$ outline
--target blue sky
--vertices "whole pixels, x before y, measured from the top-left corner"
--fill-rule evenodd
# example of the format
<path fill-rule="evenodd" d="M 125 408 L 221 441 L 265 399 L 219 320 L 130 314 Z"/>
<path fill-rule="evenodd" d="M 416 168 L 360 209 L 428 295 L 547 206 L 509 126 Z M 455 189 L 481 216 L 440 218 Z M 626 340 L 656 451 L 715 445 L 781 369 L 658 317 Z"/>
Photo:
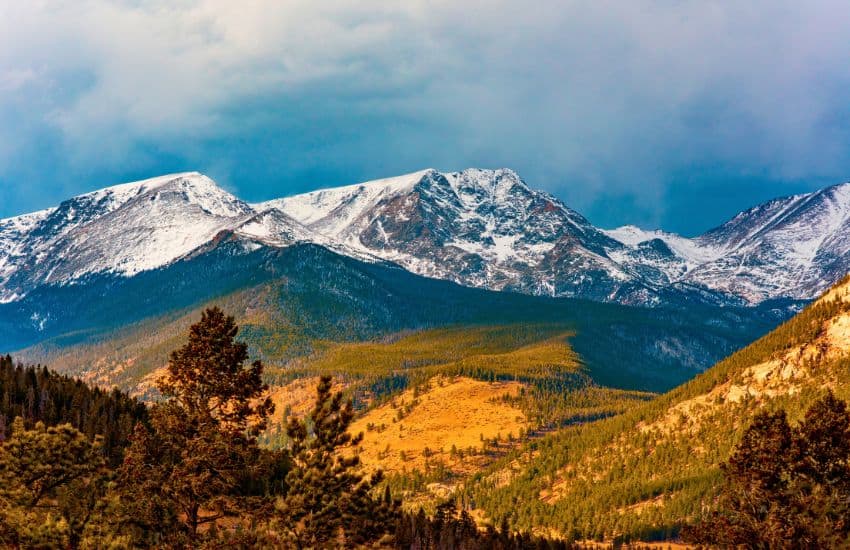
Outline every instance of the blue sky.
<path fill-rule="evenodd" d="M 850 11 L 843 0 L 721 2 L 568 0 L 532 2 L 409 0 L 404 2 L 163 0 L 61 1 L 47 2 L 0 2 L 0 218 L 50 206 L 69 196 L 119 182 L 184 170 L 200 170 L 243 198 L 254 201 L 432 167 L 448 171 L 473 166 L 514 168 L 533 186 L 550 191 L 602 227 L 632 223 L 695 235 L 761 200 L 850 180 Z"/>

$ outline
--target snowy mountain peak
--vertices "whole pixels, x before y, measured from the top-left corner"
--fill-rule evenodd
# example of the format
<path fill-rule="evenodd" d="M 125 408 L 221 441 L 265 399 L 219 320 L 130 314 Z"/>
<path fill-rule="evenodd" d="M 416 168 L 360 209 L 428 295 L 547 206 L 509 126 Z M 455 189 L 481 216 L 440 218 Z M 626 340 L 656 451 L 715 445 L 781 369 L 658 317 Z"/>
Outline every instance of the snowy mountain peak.
<path fill-rule="evenodd" d="M 254 205 L 243 202 L 198 172 L 178 173 L 110 187 L 66 200 L 57 207 L 0 221 L 0 302 L 16 301 L 41 285 L 67 285 L 98 273 L 129 277 L 215 247 L 223 234 L 242 240 L 247 251 L 260 246 L 281 247 L 307 241 L 359 259 L 391 261 L 419 275 L 450 280 L 469 286 L 553 296 L 570 296 L 638 305 L 653 305 L 692 300 L 724 304 L 755 304 L 771 298 L 810 299 L 850 270 L 850 182 L 811 193 L 776 199 L 744 211 L 722 225 L 698 237 L 688 238 L 659 230 L 647 231 L 631 225 L 603 231 L 549 194 L 530 188 L 514 170 L 472 168 L 446 174 L 430 168 L 400 176 L 310 192 Z"/>
<path fill-rule="evenodd" d="M 388 180 L 313 192 L 265 203 L 286 213 L 326 239 L 339 243 L 351 251 L 392 261 L 418 274 L 499 290 L 514 290 L 546 294 L 573 295 L 575 285 L 587 284 L 588 276 L 578 271 L 615 273 L 618 278 L 626 277 L 604 254 L 603 246 L 610 240 L 583 218 L 546 193 L 531 190 L 513 170 L 468 169 L 450 173 L 427 170 Z M 573 266 L 569 277 L 559 276 L 566 262 Z"/>
<path fill-rule="evenodd" d="M 92 192 L 81 195 L 75 198 L 84 198 L 88 197 L 97 198 L 108 196 L 126 200 L 133 197 L 161 187 L 177 180 L 185 179 L 189 181 L 194 180 L 209 179 L 198 172 L 185 172 L 164 175 L 142 180 L 109 186 Z"/>
<path fill-rule="evenodd" d="M 445 174 L 445 177 L 459 198 L 467 202 L 471 199 L 478 203 L 485 201 L 494 204 L 507 201 L 516 193 L 524 194 L 531 193 L 531 189 L 524 182 L 517 173 L 509 169 L 480 169 L 475 168 L 462 171 Z"/>
<path fill-rule="evenodd" d="M 846 193 L 850 193 L 850 181 L 848 181 L 829 186 L 815 193 L 840 194 L 846 197 Z"/>
<path fill-rule="evenodd" d="M 230 217 L 247 214 L 253 210 L 249 206 L 219 186 L 210 178 L 198 172 L 187 172 L 167 175 L 140 181 L 116 185 L 71 200 L 77 200 L 89 198 L 95 201 L 109 201 L 114 209 L 143 196 L 149 196 L 153 201 L 163 193 L 181 193 L 185 202 L 196 205 L 212 215 L 224 217 Z"/>
<path fill-rule="evenodd" d="M 435 172 L 432 168 L 395 177 L 359 183 L 341 187 L 321 189 L 316 191 L 254 205 L 258 209 L 274 208 L 289 215 L 303 224 L 329 236 L 335 236 L 364 212 L 372 208 L 378 203 L 391 197 L 409 193 L 422 179 Z"/>
<path fill-rule="evenodd" d="M 209 178 L 196 172 L 186 172 L 113 186 L 72 198 L 53 209 L 0 221 L 0 302 L 14 301 L 41 284 L 67 284 L 97 273 L 110 273 L 127 276 L 166 265 L 213 239 L 222 230 L 233 229 L 255 213 L 251 207 L 218 186 Z"/>

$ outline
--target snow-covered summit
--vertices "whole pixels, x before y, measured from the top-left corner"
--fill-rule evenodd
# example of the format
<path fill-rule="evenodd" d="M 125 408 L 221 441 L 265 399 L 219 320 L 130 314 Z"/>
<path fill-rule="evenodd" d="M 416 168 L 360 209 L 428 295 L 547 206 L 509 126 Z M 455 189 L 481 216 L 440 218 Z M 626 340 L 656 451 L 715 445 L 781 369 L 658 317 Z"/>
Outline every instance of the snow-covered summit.
<path fill-rule="evenodd" d="M 271 201 L 254 206 L 260 209 L 274 208 L 286 213 L 295 219 L 327 236 L 338 236 L 338 233 L 365 212 L 375 207 L 378 203 L 399 195 L 409 193 L 426 175 L 437 172 L 431 168 L 409 174 L 340 187 L 323 189 L 303 194 Z"/>
<path fill-rule="evenodd" d="M 283 247 L 302 242 L 314 243 L 363 261 L 388 260 L 418 274 L 483 288 L 553 296 L 569 296 L 647 306 L 694 299 L 724 304 L 755 304 L 771 298 L 810 299 L 850 270 L 850 184 L 841 184 L 812 193 L 773 200 L 745 211 L 705 234 L 691 239 L 659 230 L 647 231 L 631 225 L 603 231 L 551 195 L 531 188 L 512 169 L 472 169 L 445 173 L 429 169 L 391 178 L 320 190 L 253 205 L 246 204 L 198 172 L 185 172 L 109 187 L 70 199 L 53 208 L 0 221 L 0 302 L 16 301 L 40 285 L 68 284 L 86 280 L 89 275 L 106 273 L 127 277 L 164 266 L 215 245 L 224 233 L 246 242 L 246 251 L 261 246 Z"/>
<path fill-rule="evenodd" d="M 128 276 L 167 265 L 213 239 L 219 232 L 234 229 L 256 214 L 251 207 L 215 184 L 211 179 L 196 172 L 169 175 L 110 187 L 68 199 L 55 208 L 0 221 L 0 302 L 14 301 L 41 284 L 64 284 L 80 280 L 91 274 L 106 273 Z"/>
<path fill-rule="evenodd" d="M 589 272 L 600 272 L 622 279 L 626 277 L 604 254 L 602 247 L 609 239 L 577 213 L 569 209 L 548 194 L 533 190 L 511 169 L 474 169 L 445 173 L 430 169 L 395 178 L 302 194 L 264 204 L 281 210 L 324 238 L 335 242 L 348 251 L 392 261 L 418 274 L 496 290 L 512 290 L 545 294 L 576 295 L 575 285 L 587 284 Z M 574 267 L 567 277 L 554 275 L 569 261 Z M 594 297 L 604 299 L 608 292 L 606 288 Z"/>
<path fill-rule="evenodd" d="M 603 231 L 550 195 L 531 188 L 510 169 L 474 169 L 445 173 L 430 169 L 395 178 L 303 194 L 269 203 L 327 240 L 336 242 L 345 249 L 395 262 L 416 273 L 485 288 L 561 296 L 573 296 L 643 305 L 666 303 L 672 295 L 689 294 L 694 299 L 725 303 L 754 304 L 772 298 L 809 299 L 850 269 L 850 184 L 837 185 L 817 192 L 774 200 L 746 211 L 708 233 L 692 239 L 660 230 L 648 231 L 632 226 Z"/>
<path fill-rule="evenodd" d="M 121 204 L 134 197 L 159 188 L 178 180 L 184 180 L 193 182 L 193 184 L 206 186 L 212 181 L 197 172 L 184 172 L 164 175 L 143 180 L 119 184 L 110 186 L 91 192 L 80 195 L 75 199 L 91 199 L 97 201 L 107 198 L 117 204 Z"/>
<path fill-rule="evenodd" d="M 773 298 L 809 299 L 814 297 L 850 270 L 850 183 L 843 183 L 814 192 L 775 199 L 741 212 L 725 223 L 693 239 L 659 231 L 645 231 L 629 225 L 605 233 L 627 246 L 628 250 L 612 252 L 621 263 L 637 267 L 649 263 L 646 255 L 634 253 L 657 239 L 669 247 L 673 255 L 656 262 L 656 266 L 667 274 L 671 282 L 699 286 L 740 298 L 747 303 L 756 303 Z"/>

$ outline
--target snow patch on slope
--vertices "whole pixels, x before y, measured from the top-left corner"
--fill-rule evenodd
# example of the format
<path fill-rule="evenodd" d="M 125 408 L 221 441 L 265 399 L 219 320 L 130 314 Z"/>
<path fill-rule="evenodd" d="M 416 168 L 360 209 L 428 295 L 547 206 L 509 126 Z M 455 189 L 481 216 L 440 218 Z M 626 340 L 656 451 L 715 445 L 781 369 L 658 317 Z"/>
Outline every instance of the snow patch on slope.
<path fill-rule="evenodd" d="M 721 256 L 725 251 L 724 247 L 707 244 L 702 244 L 696 240 L 659 230 L 644 230 L 633 225 L 628 225 L 610 230 L 603 230 L 603 232 L 613 239 L 633 249 L 642 243 L 657 239 L 663 242 L 680 258 L 688 265 L 689 269 L 713 260 Z"/>
<path fill-rule="evenodd" d="M 362 214 L 372 208 L 382 199 L 410 192 L 423 176 L 435 170 L 428 169 L 396 177 L 377 180 L 335 188 L 324 189 L 254 205 L 258 209 L 276 208 L 308 227 L 330 237 L 337 237 L 355 221 Z"/>
<path fill-rule="evenodd" d="M 312 192 L 253 205 L 244 203 L 198 172 L 175 174 L 110 187 L 69 199 L 57 207 L 0 221 L 0 303 L 18 300 L 40 284 L 70 284 L 96 272 L 130 276 L 180 260 L 230 234 L 242 239 L 248 248 L 310 242 L 363 261 L 391 261 L 412 272 L 470 286 L 557 296 L 571 296 L 636 305 L 657 305 L 680 293 L 713 303 L 756 303 L 771 298 L 811 298 L 850 269 L 850 183 L 812 193 L 774 200 L 744 212 L 718 228 L 694 238 L 629 226 L 603 231 L 547 193 L 533 190 L 511 169 L 469 169 L 448 174 L 429 169 L 401 176 Z"/>

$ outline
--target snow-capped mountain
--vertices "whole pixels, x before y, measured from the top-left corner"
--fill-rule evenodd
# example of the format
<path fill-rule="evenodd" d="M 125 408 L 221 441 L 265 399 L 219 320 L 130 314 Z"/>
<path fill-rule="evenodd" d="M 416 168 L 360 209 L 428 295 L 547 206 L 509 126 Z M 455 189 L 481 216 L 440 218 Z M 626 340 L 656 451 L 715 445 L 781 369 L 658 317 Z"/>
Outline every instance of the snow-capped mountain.
<path fill-rule="evenodd" d="M 417 274 L 495 290 L 512 290 L 534 294 L 587 297 L 600 300 L 614 300 L 616 292 L 629 283 L 632 278 L 606 255 L 605 248 L 619 245 L 577 213 L 547 194 L 532 190 L 511 170 L 469 170 L 447 174 L 429 170 L 394 178 L 300 195 L 263 204 L 262 208 L 276 208 L 302 223 L 311 230 L 353 250 L 394 262 Z"/>
<path fill-rule="evenodd" d="M 728 222 L 698 237 L 690 239 L 659 231 L 649 232 L 630 226 L 605 232 L 610 236 L 626 245 L 628 250 L 610 250 L 608 254 L 622 266 L 640 269 L 650 265 L 663 274 L 660 283 L 711 289 L 725 296 L 739 297 L 744 303 L 755 304 L 771 298 L 813 299 L 850 270 L 850 183 L 844 183 L 815 192 L 773 200 L 740 213 Z M 653 248 L 658 252 L 654 258 L 649 249 Z"/>
<path fill-rule="evenodd" d="M 415 273 L 479 287 L 547 295 L 579 297 L 639 305 L 656 305 L 685 298 L 724 304 L 755 304 L 772 298 L 812 299 L 850 269 L 850 184 L 839 185 L 815 193 L 779 199 L 744 212 L 718 228 L 694 239 L 660 231 L 645 231 L 630 225 L 605 232 L 548 194 L 530 189 L 514 171 L 472 169 L 446 175 L 430 169 L 401 177 L 303 194 L 262 205 L 279 209 L 314 231 L 349 248 L 400 264 Z"/>
<path fill-rule="evenodd" d="M 744 212 L 718 228 L 703 235 L 699 240 L 701 244 L 725 250 L 723 254 L 693 270 L 687 277 L 694 282 L 710 285 L 724 292 L 743 296 L 750 302 L 773 296 L 788 296 L 798 298 L 810 298 L 818 295 L 850 270 L 850 182 L 811 193 L 772 201 Z"/>
<path fill-rule="evenodd" d="M 244 232 L 248 235 L 273 235 L 272 243 L 287 244 L 305 237 L 299 224 L 278 211 L 260 212 L 223 190 L 207 177 L 197 173 L 183 173 L 115 186 L 67 200 L 57 207 L 15 218 L 0 220 L 0 302 L 14 301 L 40 285 L 58 285 L 79 281 L 92 274 L 107 273 L 130 277 L 140 272 L 158 268 L 173 262 L 212 240 L 223 231 Z"/>
<path fill-rule="evenodd" d="M 65 201 L 59 207 L 0 221 L 0 302 L 14 302 L 41 285 L 61 285 L 80 282 L 90 275 L 107 273 L 125 277 L 171 264 L 230 235 L 245 243 L 246 250 L 311 242 L 361 260 L 387 260 L 419 275 L 449 280 L 468 286 L 552 296 L 568 296 L 639 305 L 660 305 L 692 300 L 720 304 L 756 304 L 772 298 L 811 299 L 850 269 L 850 183 L 812 193 L 775 200 L 743 212 L 722 226 L 694 239 L 629 226 L 603 231 L 547 193 L 531 189 L 514 171 L 472 169 L 451 173 L 426 170 L 402 176 L 303 194 L 249 206 L 199 173 L 177 174 L 116 186 Z"/>

